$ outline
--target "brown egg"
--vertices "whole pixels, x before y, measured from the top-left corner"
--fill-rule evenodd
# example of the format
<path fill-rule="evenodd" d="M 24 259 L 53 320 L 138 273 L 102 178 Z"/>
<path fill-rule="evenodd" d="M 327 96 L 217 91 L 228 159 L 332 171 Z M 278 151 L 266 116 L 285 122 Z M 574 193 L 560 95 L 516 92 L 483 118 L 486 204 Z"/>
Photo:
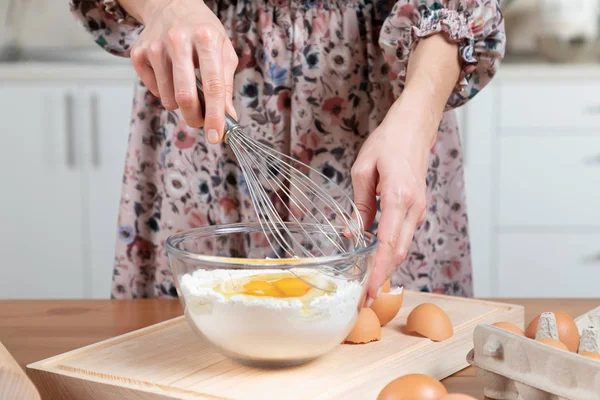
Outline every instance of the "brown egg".
<path fill-rule="evenodd" d="M 448 316 L 441 308 L 434 304 L 428 303 L 424 303 L 414 308 L 408 316 L 407 320 L 406 329 L 408 333 L 414 332 L 426 337 L 434 341 L 443 341 L 453 336 L 453 326 Z"/>
<path fill-rule="evenodd" d="M 453 394 L 448 394 L 441 397 L 439 400 L 477 400 L 473 397 L 468 395 L 456 393 L 451 393 Z"/>
<path fill-rule="evenodd" d="M 437 400 L 442 396 L 448 393 L 445 387 L 437 380 L 427 375 L 421 374 L 409 374 L 400 377 L 394 380 L 384 387 L 376 399 L 378 400 Z"/>
<path fill-rule="evenodd" d="M 404 293 L 403 288 L 398 288 L 388 293 L 383 293 L 374 301 L 370 307 L 376 314 L 382 326 L 394 319 L 401 307 L 403 301 Z"/>
<path fill-rule="evenodd" d="M 578 353 L 582 356 L 591 358 L 600 360 L 600 355 L 599 353 L 589 352 L 581 352 L 583 353 Z"/>
<path fill-rule="evenodd" d="M 580 337 L 579 335 L 579 331 L 575 322 L 568 314 L 558 311 L 551 311 L 555 315 L 558 331 L 559 340 L 564 343 L 571 352 L 576 352 L 579 346 Z M 539 321 L 541 314 L 532 320 L 526 329 L 525 333 L 528 338 L 535 339 Z"/>
<path fill-rule="evenodd" d="M 381 326 L 376 314 L 372 309 L 363 307 L 360 312 L 356 324 L 345 340 L 346 343 L 367 343 L 373 341 L 381 340 Z"/>
<path fill-rule="evenodd" d="M 505 322 L 497 322 L 493 324 L 492 325 L 497 327 L 517 334 L 525 337 L 525 333 L 519 328 L 515 325 L 511 323 Z"/>
<path fill-rule="evenodd" d="M 549 346 L 557 348 L 562 350 L 569 351 L 569 350 L 565 344 L 561 342 L 551 338 L 546 338 L 538 340 L 538 341 Z"/>
<path fill-rule="evenodd" d="M 385 281 L 382 287 L 382 292 L 385 293 L 386 293 L 390 292 L 391 286 L 391 280 L 389 279 Z"/>

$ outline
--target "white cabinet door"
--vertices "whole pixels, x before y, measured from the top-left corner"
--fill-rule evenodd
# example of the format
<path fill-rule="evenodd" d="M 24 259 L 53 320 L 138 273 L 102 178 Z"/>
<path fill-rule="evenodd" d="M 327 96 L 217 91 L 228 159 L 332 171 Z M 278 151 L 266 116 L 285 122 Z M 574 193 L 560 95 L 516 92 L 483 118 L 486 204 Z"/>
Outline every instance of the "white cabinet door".
<path fill-rule="evenodd" d="M 525 227 L 547 227 L 600 226 L 600 136 L 570 136 L 504 136 L 500 139 L 499 178 L 497 184 L 499 188 L 499 221 L 500 226 Z"/>
<path fill-rule="evenodd" d="M 533 134 L 540 130 L 545 134 L 551 134 L 558 130 L 566 130 L 570 133 L 580 130 L 584 130 L 592 134 L 598 134 L 598 127 L 600 127 L 600 102 L 597 95 L 600 90 L 600 82 L 596 80 L 573 78 L 558 80 L 524 80 L 516 79 L 503 83 L 500 90 L 499 123 L 503 132 L 515 129 L 527 128 L 529 134 Z"/>
<path fill-rule="evenodd" d="M 600 233 L 560 233 L 500 233 L 499 238 L 499 251 L 498 294 L 503 297 L 527 297 L 574 298 L 578 297 L 595 298 L 600 297 Z"/>
<path fill-rule="evenodd" d="M 85 118 L 89 134 L 87 138 L 84 152 L 86 161 L 86 192 L 88 244 L 89 252 L 86 253 L 86 265 L 90 265 L 89 278 L 86 287 L 87 296 L 95 298 L 110 298 L 115 244 L 117 239 L 118 223 L 118 212 L 121 194 L 125 159 L 128 143 L 128 138 L 131 116 L 134 84 L 130 83 L 86 86 L 84 92 L 88 102 L 88 111 Z"/>
<path fill-rule="evenodd" d="M 82 298 L 84 276 L 82 268 L 83 235 L 82 226 L 82 184 L 79 169 L 81 160 L 78 154 L 80 128 L 77 117 L 81 105 L 74 88 L 48 85 L 0 82 L 0 120 L 2 124 L 2 154 L 0 158 L 1 183 L 0 212 L 0 243 L 2 258 L 0 286 L 0 298 Z"/>

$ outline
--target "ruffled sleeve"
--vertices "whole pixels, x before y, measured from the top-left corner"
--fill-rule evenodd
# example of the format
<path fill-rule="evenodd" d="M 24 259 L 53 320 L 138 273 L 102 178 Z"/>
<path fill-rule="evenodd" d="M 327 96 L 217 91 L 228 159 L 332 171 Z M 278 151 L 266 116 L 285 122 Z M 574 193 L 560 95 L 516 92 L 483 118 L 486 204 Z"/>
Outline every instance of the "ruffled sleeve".
<path fill-rule="evenodd" d="M 70 0 L 70 10 L 73 15 L 94 38 L 95 42 L 109 53 L 124 57 L 129 57 L 131 46 L 136 39 L 143 28 L 141 24 L 126 12 L 117 2 L 117 0 Z"/>
<path fill-rule="evenodd" d="M 390 14 L 385 18 L 379 37 L 379 44 L 384 53 L 385 59 L 390 68 L 390 72 L 396 95 L 400 94 L 404 87 L 408 60 L 412 51 L 420 39 L 436 33 L 445 34 L 448 39 L 457 43 L 461 64 L 461 74 L 456 86 L 446 105 L 446 110 L 458 107 L 474 97 L 495 75 L 500 62 L 504 56 L 505 42 L 504 22 L 498 0 L 401 0 L 396 2 Z"/>

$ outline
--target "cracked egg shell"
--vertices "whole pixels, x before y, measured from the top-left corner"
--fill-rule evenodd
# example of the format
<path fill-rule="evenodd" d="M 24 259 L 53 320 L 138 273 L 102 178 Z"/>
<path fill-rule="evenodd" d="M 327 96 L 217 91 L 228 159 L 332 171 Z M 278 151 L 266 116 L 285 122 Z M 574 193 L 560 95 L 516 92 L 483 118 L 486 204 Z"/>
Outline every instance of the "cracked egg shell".
<path fill-rule="evenodd" d="M 434 304 L 430 303 L 423 303 L 413 309 L 408 316 L 406 326 L 407 333 L 417 333 L 432 340 L 437 342 L 445 340 L 453 336 L 453 326 L 448 316 L 441 308 Z"/>
<path fill-rule="evenodd" d="M 344 342 L 357 344 L 361 343 L 365 343 L 381 340 L 381 326 L 378 317 L 372 309 L 363 307 L 359 314 L 355 325 L 352 330 L 347 336 Z"/>
<path fill-rule="evenodd" d="M 519 328 L 515 325 L 511 323 L 505 322 L 497 322 L 493 324 L 492 325 L 505 330 L 512 332 L 521 336 L 525 336 L 525 335 L 524 331 Z"/>
<path fill-rule="evenodd" d="M 402 287 L 396 288 L 388 293 L 381 293 L 379 297 L 371 304 L 370 308 L 374 311 L 378 318 L 381 326 L 383 326 L 392 321 L 399 311 L 403 303 L 404 291 Z"/>
<path fill-rule="evenodd" d="M 407 374 L 396 379 L 387 384 L 378 395 L 377 400 L 437 400 L 442 396 L 448 393 L 443 384 L 437 380 L 425 374 Z"/>

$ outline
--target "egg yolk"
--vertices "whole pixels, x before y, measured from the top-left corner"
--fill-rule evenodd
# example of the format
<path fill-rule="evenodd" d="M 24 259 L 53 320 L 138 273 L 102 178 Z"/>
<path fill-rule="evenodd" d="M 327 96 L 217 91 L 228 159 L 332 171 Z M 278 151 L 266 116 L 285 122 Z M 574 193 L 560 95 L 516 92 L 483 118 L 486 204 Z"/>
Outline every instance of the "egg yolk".
<path fill-rule="evenodd" d="M 304 302 L 309 302 L 316 297 L 322 295 L 328 291 L 336 291 L 336 286 L 333 282 L 322 280 L 317 283 L 315 281 L 315 276 L 307 275 L 298 276 L 291 273 L 281 272 L 283 273 L 259 274 L 237 278 L 221 282 L 214 286 L 214 290 L 222 294 L 227 298 L 238 295 L 243 295 L 251 297 L 292 298 L 296 298 L 300 299 Z M 315 282 L 315 285 L 311 285 L 311 282 Z"/>
<path fill-rule="evenodd" d="M 257 296 L 264 296 L 280 298 L 291 297 L 300 297 L 305 295 L 312 287 L 299 278 L 290 278 L 292 277 L 273 280 L 252 280 L 244 284 L 242 294 Z"/>

